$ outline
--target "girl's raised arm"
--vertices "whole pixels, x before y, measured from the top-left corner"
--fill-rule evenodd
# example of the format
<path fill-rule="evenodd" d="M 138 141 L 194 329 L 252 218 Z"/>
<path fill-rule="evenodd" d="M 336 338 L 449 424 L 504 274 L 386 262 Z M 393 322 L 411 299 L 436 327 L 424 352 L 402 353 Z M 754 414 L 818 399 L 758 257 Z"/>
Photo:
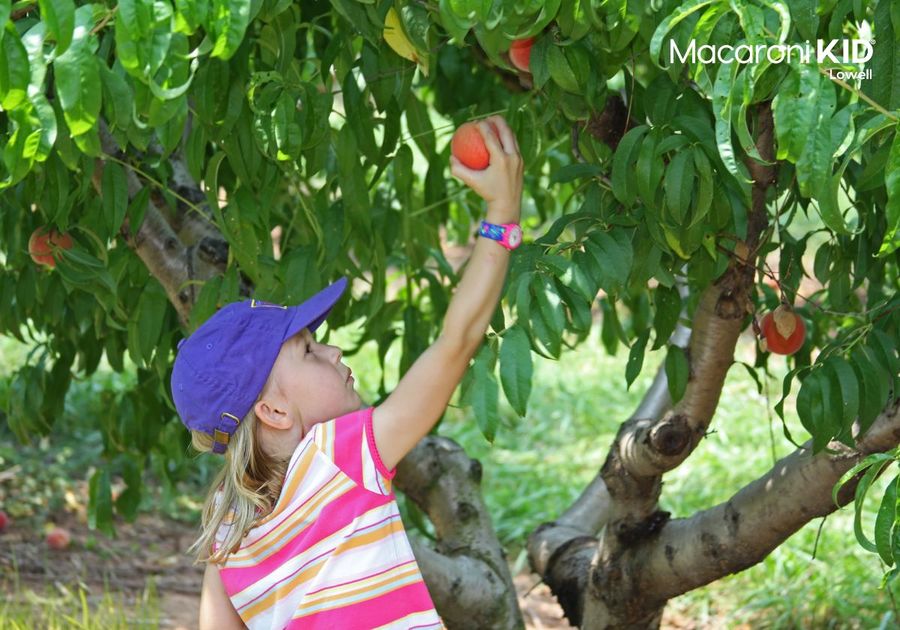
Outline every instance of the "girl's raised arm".
<path fill-rule="evenodd" d="M 387 399 L 373 411 L 373 431 L 377 449 L 385 467 L 390 470 L 430 431 L 445 409 L 469 362 L 479 347 L 498 302 L 508 268 L 510 252 L 497 242 L 486 238 L 478 238 L 466 269 L 449 305 L 441 334 L 410 368 Z M 482 171 L 472 171 L 451 157 L 451 173 L 461 179 L 487 201 L 486 221 L 495 224 L 519 223 L 523 165 L 515 137 L 505 120 L 498 116 L 491 116 L 478 124 L 490 155 L 490 165 Z M 487 123 L 492 122 L 500 134 L 497 138 Z"/>

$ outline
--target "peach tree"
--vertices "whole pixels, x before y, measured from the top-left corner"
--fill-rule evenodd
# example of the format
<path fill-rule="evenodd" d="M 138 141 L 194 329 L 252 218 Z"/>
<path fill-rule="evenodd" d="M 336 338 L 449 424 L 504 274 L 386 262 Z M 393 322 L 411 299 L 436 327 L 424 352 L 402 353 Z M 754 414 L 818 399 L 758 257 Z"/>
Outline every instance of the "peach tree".
<path fill-rule="evenodd" d="M 355 279 L 354 290 L 331 317 L 335 327 L 363 321 L 359 344 L 375 343 L 383 369 L 387 349 L 398 344 L 402 372 L 437 334 L 458 274 L 445 255 L 446 243 L 467 243 L 481 215 L 478 200 L 448 175 L 448 140 L 453 127 L 490 113 L 503 113 L 515 129 L 526 164 L 525 244 L 515 252 L 501 305 L 462 385 L 461 398 L 488 440 L 498 432 L 501 394 L 520 417 L 527 414 L 534 360 L 558 360 L 597 329 L 607 351 L 629 348 L 622 388 L 635 382 L 649 349 L 666 351 L 651 387 L 610 444 L 598 445 L 598 474 L 572 506 L 532 532 L 528 542 L 530 565 L 551 587 L 572 623 L 586 627 L 656 627 L 667 600 L 759 562 L 801 526 L 853 500 L 858 514 L 875 478 L 889 478 L 875 523 L 858 523 L 858 542 L 878 555 L 893 580 L 900 560 L 897 454 L 900 441 L 898 251 L 900 236 L 900 5 L 890 0 L 397 0 L 104 0 L 0 0 L 0 333 L 22 339 L 46 339 L 12 377 L 4 416 L 19 439 L 51 431 L 73 376 L 90 376 L 103 358 L 117 372 L 136 366 L 136 387 L 117 393 L 95 425 L 104 439 L 104 460 L 91 481 L 91 523 L 109 531 L 114 513 L 134 517 L 147 468 L 172 483 L 186 473 L 188 436 L 175 417 L 167 386 L 175 344 L 224 303 L 250 296 L 281 303 L 296 302 L 342 274 Z M 685 462 L 710 428 L 739 335 L 780 307 L 804 326 L 803 344 L 793 344 L 776 413 L 797 415 L 810 439 L 784 432 L 797 450 L 721 504 L 677 519 L 658 508 L 664 474 Z M 522 623 L 508 569 L 479 490 L 480 467 L 449 439 L 429 436 L 401 465 L 397 485 L 432 520 L 438 541 L 414 546 L 439 610 L 450 627 L 519 627 Z M 27 245 L 36 229 L 53 229 L 74 239 L 51 271 L 33 263 Z M 761 346 L 748 370 L 756 379 L 781 359 Z M 527 64 L 508 50 L 533 37 Z M 112 501 L 109 479 L 121 475 L 127 489 Z"/>

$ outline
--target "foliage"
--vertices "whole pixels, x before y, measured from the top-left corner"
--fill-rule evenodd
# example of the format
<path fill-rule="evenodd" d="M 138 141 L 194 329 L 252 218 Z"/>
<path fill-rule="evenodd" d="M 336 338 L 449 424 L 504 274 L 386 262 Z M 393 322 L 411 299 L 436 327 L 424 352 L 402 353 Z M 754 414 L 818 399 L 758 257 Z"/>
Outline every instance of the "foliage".
<path fill-rule="evenodd" d="M 722 274 L 751 230 L 752 194 L 748 164 L 763 159 L 755 143 L 765 107 L 772 106 L 777 179 L 765 198 L 769 216 L 756 254 L 760 286 L 753 305 L 762 311 L 790 301 L 807 323 L 808 341 L 790 360 L 784 395 L 800 380 L 797 412 L 818 451 L 834 438 L 853 444 L 852 422 L 865 429 L 899 389 L 898 248 L 900 244 L 900 11 L 891 0 L 654 0 L 438 1 L 130 0 L 115 2 L 0 0 L 0 132 L 3 146 L 0 170 L 0 332 L 23 340 L 39 332 L 48 340 L 11 378 L 6 414 L 19 440 L 51 431 L 73 374 L 93 374 L 102 357 L 122 371 L 126 354 L 138 366 L 136 384 L 97 418 L 107 465 L 92 481 L 94 523 L 109 526 L 113 510 L 131 515 L 151 451 L 162 475 L 175 479 L 186 465 L 187 436 L 175 419 L 167 388 L 172 352 L 184 332 L 162 286 L 127 244 L 150 212 L 181 221 L 186 213 L 207 213 L 230 247 L 225 275 L 190 284 L 200 289 L 188 326 L 195 327 L 250 282 L 258 299 L 295 302 L 339 274 L 357 278 L 366 286 L 332 314 L 336 327 L 365 318 L 358 344 L 375 341 L 381 359 L 399 341 L 403 371 L 436 335 L 457 275 L 443 255 L 444 236 L 465 242 L 479 216 L 478 200 L 446 176 L 448 130 L 469 119 L 500 110 L 512 122 L 526 163 L 525 242 L 513 259 L 503 304 L 462 388 L 485 437 L 497 435 L 500 390 L 520 416 L 528 409 L 532 372 L 529 350 L 553 360 L 588 337 L 595 298 L 602 312 L 601 337 L 608 352 L 630 345 L 627 384 L 639 376 L 647 347 L 667 349 L 666 372 L 676 401 L 689 377 L 688 356 L 667 341 L 679 319 L 692 315 L 702 291 Z M 871 79 L 834 80 L 830 71 L 859 69 L 836 58 L 728 63 L 671 59 L 671 45 L 782 44 L 874 36 Z M 35 228 L 50 224 L 77 242 L 52 273 L 32 265 L 25 244 Z M 383 41 L 384 18 L 393 6 L 427 75 Z M 518 76 L 504 55 L 513 39 L 535 35 L 530 76 Z M 204 186 L 206 205 L 189 198 L 175 185 L 176 163 Z M 122 474 L 130 490 L 111 503 L 110 475 Z M 623 120 L 605 118 L 621 95 L 628 106 Z M 752 369 L 768 370 L 770 356 L 759 352 Z M 277 256 L 270 231 L 284 227 Z M 144 188 L 131 191 L 128 178 L 136 175 Z M 900 554 L 900 538 L 892 536 L 892 556 Z"/>

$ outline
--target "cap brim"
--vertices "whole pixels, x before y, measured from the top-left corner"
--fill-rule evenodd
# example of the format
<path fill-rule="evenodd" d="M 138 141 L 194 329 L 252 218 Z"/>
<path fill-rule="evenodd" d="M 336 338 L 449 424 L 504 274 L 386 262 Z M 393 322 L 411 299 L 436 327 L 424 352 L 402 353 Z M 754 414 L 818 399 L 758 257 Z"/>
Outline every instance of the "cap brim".
<path fill-rule="evenodd" d="M 308 328 L 312 332 L 323 323 L 333 306 L 340 298 L 346 289 L 348 282 L 346 277 L 343 277 L 320 291 L 302 303 L 292 308 L 293 317 L 284 336 L 285 340 L 300 332 L 304 328 Z"/>

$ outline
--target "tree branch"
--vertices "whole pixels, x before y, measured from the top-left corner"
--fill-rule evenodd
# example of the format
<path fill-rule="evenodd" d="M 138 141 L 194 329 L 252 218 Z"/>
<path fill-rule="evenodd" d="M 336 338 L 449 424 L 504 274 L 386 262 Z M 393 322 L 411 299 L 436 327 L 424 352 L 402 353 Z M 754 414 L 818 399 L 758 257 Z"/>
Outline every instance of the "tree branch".
<path fill-rule="evenodd" d="M 400 462 L 395 482 L 398 488 L 425 511 L 434 525 L 437 539 L 436 549 L 428 549 L 420 543 L 413 548 L 442 620 L 451 628 L 520 628 L 523 624 L 506 558 L 494 532 L 491 520 L 480 491 L 481 465 L 477 460 L 470 459 L 459 445 L 447 438 L 428 435 Z"/>
<path fill-rule="evenodd" d="M 812 519 L 830 514 L 837 509 L 832 500 L 832 489 L 841 476 L 868 454 L 887 451 L 900 443 L 900 401 L 894 400 L 880 415 L 855 450 L 833 441 L 828 450 L 811 455 L 811 441 L 775 464 L 771 470 L 739 491 L 728 501 L 687 518 L 671 521 L 657 537 L 630 552 L 632 561 L 639 561 L 642 566 L 639 590 L 666 600 L 756 564 Z M 842 506 L 852 500 L 857 479 L 845 485 L 838 496 Z"/>

